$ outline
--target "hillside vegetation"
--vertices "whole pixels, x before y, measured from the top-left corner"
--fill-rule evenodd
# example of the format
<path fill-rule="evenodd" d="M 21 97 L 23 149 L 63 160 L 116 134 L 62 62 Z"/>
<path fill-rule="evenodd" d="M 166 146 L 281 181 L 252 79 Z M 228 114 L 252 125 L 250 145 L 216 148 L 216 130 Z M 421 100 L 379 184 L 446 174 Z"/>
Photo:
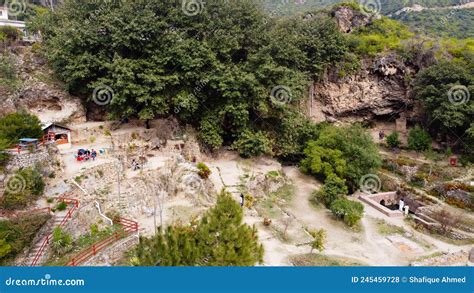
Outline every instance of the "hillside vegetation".
<path fill-rule="evenodd" d="M 453 68 L 460 66 L 466 68 L 461 75 L 451 77 L 441 68 L 433 67 L 430 79 L 420 74 L 415 82 L 418 86 L 436 86 L 437 99 L 431 98 L 429 92 L 417 90 L 413 98 L 424 101 L 424 108 L 430 113 L 446 113 L 447 106 L 459 122 L 453 130 L 439 117 L 441 124 L 446 126 L 442 133 L 448 136 L 449 130 L 456 135 L 464 137 L 462 149 L 469 150 L 472 128 L 473 99 L 466 99 L 466 103 L 446 105 L 449 89 L 455 86 L 463 86 L 461 94 L 472 95 L 471 78 L 466 77 L 472 68 L 474 51 L 472 39 L 463 40 L 435 39 L 416 35 L 403 25 L 386 17 L 376 19 L 347 35 L 340 33 L 330 11 L 316 13 L 310 17 L 271 18 L 265 11 L 263 6 L 250 0 L 227 2 L 220 0 L 209 1 L 197 12 L 190 13 L 180 6 L 180 1 L 147 1 L 145 5 L 135 2 L 97 4 L 94 0 L 82 1 L 70 0 L 56 10 L 35 18 L 32 26 L 41 29 L 44 35 L 43 54 L 48 58 L 59 77 L 64 80 L 69 90 L 94 106 L 103 108 L 112 119 L 135 118 L 147 120 L 159 117 L 176 116 L 183 123 L 194 125 L 199 131 L 202 142 L 212 150 L 228 145 L 247 157 L 268 154 L 286 158 L 301 158 L 307 141 L 317 139 L 322 126 L 311 123 L 299 111 L 299 102 L 305 98 L 311 81 L 320 79 L 329 67 L 339 69 L 341 77 L 357 70 L 361 60 L 392 52 L 397 54 L 408 64 L 422 68 L 444 59 Z M 439 130 L 427 114 L 425 124 L 434 136 Z M 364 14 L 363 8 L 350 4 L 356 13 Z M 423 65 L 420 60 L 433 60 Z M 407 73 L 407 82 L 414 77 Z M 441 83 L 430 83 L 438 78 Z M 444 104 L 436 101 L 444 98 Z"/>
<path fill-rule="evenodd" d="M 304 1 L 294 0 L 285 1 L 279 0 L 264 0 L 266 9 L 278 15 L 289 15 L 315 9 L 326 8 L 338 3 L 349 2 L 357 2 L 385 15 L 387 15 L 398 11 L 406 7 L 410 7 L 416 4 L 427 8 L 455 6 L 456 5 L 465 4 L 469 0 L 381 0 L 377 1 L 363 0 L 354 1 L 346 0 L 308 0 Z"/>
<path fill-rule="evenodd" d="M 448 10 L 442 9 L 444 10 L 425 10 L 418 12 L 403 13 L 403 14 L 392 16 L 396 19 L 401 21 L 409 26 L 412 31 L 419 33 L 427 34 L 432 36 L 436 36 L 460 38 L 469 38 L 474 36 L 474 9 L 456 9 Z"/>
<path fill-rule="evenodd" d="M 256 146 L 261 150 L 254 154 L 268 153 L 283 156 L 301 153 L 304 142 L 315 134 L 317 128 L 304 119 L 294 107 L 304 97 L 310 80 L 321 76 L 328 66 L 334 66 L 347 52 L 347 42 L 333 21 L 327 16 L 322 15 L 306 21 L 297 17 L 279 20 L 271 19 L 258 4 L 249 0 L 227 3 L 222 0 L 207 1 L 205 8 L 198 15 L 188 16 L 179 8 L 180 1 L 147 1 L 145 6 L 134 2 L 101 4 L 91 1 L 69 1 L 53 13 L 37 19 L 35 25 L 41 28 L 44 36 L 44 53 L 58 74 L 66 83 L 70 91 L 88 100 L 104 106 L 113 118 L 136 117 L 145 120 L 161 116 L 176 115 L 182 122 L 195 125 L 200 131 L 203 142 L 212 149 L 225 145 L 231 145 L 245 152 L 245 146 Z"/>

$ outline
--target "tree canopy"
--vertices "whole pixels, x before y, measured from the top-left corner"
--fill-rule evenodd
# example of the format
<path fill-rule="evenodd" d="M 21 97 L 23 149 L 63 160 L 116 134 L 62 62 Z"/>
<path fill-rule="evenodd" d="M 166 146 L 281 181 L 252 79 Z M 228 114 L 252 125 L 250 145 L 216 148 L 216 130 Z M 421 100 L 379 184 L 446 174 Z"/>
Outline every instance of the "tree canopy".
<path fill-rule="evenodd" d="M 40 120 L 36 116 L 29 114 L 25 112 L 17 112 L 9 114 L 4 117 L 0 118 L 0 150 L 4 146 L 10 146 L 17 143 L 20 138 L 38 138 L 42 137 L 43 133 Z"/>
<path fill-rule="evenodd" d="M 295 145 L 295 141 L 282 140 L 290 145 L 281 145 L 276 138 L 281 134 L 275 126 L 281 124 L 301 125 L 299 115 L 292 107 L 302 98 L 311 77 L 320 76 L 327 67 L 341 59 L 347 51 L 346 41 L 329 16 L 319 15 L 306 20 L 300 17 L 273 19 L 266 14 L 260 3 L 248 0 L 238 1 L 211 0 L 205 2 L 203 9 L 195 15 L 187 15 L 178 0 L 122 1 L 107 1 L 102 3 L 92 0 L 69 0 L 54 12 L 37 17 L 33 25 L 40 28 L 44 37 L 44 51 L 57 73 L 66 83 L 70 91 L 90 101 L 94 100 L 94 92 L 106 98 L 107 109 L 114 117 L 137 117 L 144 120 L 162 116 L 177 115 L 182 122 L 193 124 L 199 128 L 202 140 L 211 148 L 217 148 L 223 145 L 231 145 L 245 135 L 240 145 L 244 146 L 258 141 L 248 137 L 249 132 L 255 132 L 258 140 L 264 136 L 257 131 L 264 131 L 272 146 L 260 150 L 271 150 L 278 155 L 287 155 L 288 151 L 302 152 Z M 307 132 L 300 134 L 292 128 L 296 137 L 306 136 Z"/>
<path fill-rule="evenodd" d="M 413 93 L 415 98 L 423 102 L 429 128 L 432 132 L 442 136 L 453 136 L 464 139 L 456 139 L 458 143 L 465 142 L 462 147 L 467 150 L 473 146 L 466 143 L 469 135 L 468 131 L 471 127 L 474 116 L 474 62 L 468 63 L 457 60 L 445 60 L 420 72 L 417 76 Z"/>
<path fill-rule="evenodd" d="M 377 168 L 381 166 L 381 161 L 377 147 L 368 133 L 359 125 L 354 125 L 347 127 L 326 126 L 321 132 L 317 141 L 309 141 L 305 150 L 305 158 L 301 163 L 303 171 L 322 176 L 324 178 L 334 175 L 347 179 L 349 185 L 355 187 L 363 175 L 374 173 Z"/>

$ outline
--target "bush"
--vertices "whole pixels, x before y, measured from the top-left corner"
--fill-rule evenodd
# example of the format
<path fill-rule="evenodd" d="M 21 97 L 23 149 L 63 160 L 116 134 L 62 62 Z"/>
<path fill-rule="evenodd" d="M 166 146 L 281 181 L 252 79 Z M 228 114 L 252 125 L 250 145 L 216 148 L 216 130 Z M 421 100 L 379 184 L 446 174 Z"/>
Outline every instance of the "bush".
<path fill-rule="evenodd" d="M 244 200 L 245 204 L 245 207 L 251 209 L 253 206 L 255 202 L 255 198 L 251 195 L 250 194 L 246 194 L 244 197 L 245 201 Z"/>
<path fill-rule="evenodd" d="M 430 135 L 424 130 L 423 130 L 419 125 L 409 131 L 408 142 L 408 148 L 412 150 L 419 151 L 425 151 L 430 149 L 431 147 L 432 141 Z"/>
<path fill-rule="evenodd" d="M 324 179 L 330 176 L 344 176 L 347 170 L 347 166 L 346 162 L 343 157 L 343 154 L 340 150 L 336 149 L 325 148 L 317 145 L 317 142 L 311 141 L 307 143 L 307 147 L 304 151 L 306 158 L 301 161 L 301 167 L 302 171 L 306 173 L 315 175 Z"/>
<path fill-rule="evenodd" d="M 336 199 L 332 204 L 330 208 L 333 214 L 338 218 L 343 220 L 348 226 L 352 227 L 358 223 L 362 217 L 364 209 L 363 205 L 361 203 L 348 200 L 349 199 Z"/>
<path fill-rule="evenodd" d="M 315 249 L 321 252 L 325 249 L 325 245 L 327 234 L 327 232 L 323 229 L 322 229 L 315 231 L 311 231 L 310 233 L 313 238 L 313 240 L 310 245 L 311 245 L 311 254 L 314 249 Z"/>
<path fill-rule="evenodd" d="M 25 207 L 32 201 L 38 197 L 43 194 L 45 184 L 42 177 L 41 173 L 35 168 L 30 167 L 19 171 L 12 177 L 7 181 L 5 192 L 0 204 L 2 208 L 11 210 Z"/>
<path fill-rule="evenodd" d="M 14 89 L 16 87 L 18 79 L 17 72 L 14 60 L 12 56 L 7 54 L 0 54 L 0 85 L 6 86 L 10 89 Z M 1 35 L 0 33 L 0 37 L 1 39 Z"/>
<path fill-rule="evenodd" d="M 201 162 L 197 164 L 197 168 L 199 169 L 198 175 L 203 179 L 208 179 L 211 173 L 211 171 L 208 166 L 204 163 Z"/>
<path fill-rule="evenodd" d="M 50 215 L 41 215 L 29 216 L 27 215 L 23 217 L 10 220 L 0 220 L 0 265 L 8 265 L 10 261 L 17 255 L 22 252 L 30 245 L 38 231 L 47 221 L 50 217 Z"/>
<path fill-rule="evenodd" d="M 56 206 L 56 210 L 59 211 L 63 211 L 67 209 L 67 204 L 65 202 L 61 202 Z"/>
<path fill-rule="evenodd" d="M 350 188 L 356 189 L 360 178 L 366 174 L 373 174 L 377 168 L 381 166 L 381 161 L 376 144 L 373 142 L 372 138 L 362 126 L 358 125 L 354 125 L 349 127 L 344 127 L 328 126 L 323 129 L 316 141 L 309 141 L 305 150 L 306 157 L 301 164 L 304 172 L 310 170 L 310 173 L 326 177 L 330 174 L 335 174 L 342 178 L 346 179 Z"/>
<path fill-rule="evenodd" d="M 334 201 L 348 194 L 348 189 L 346 185 L 346 180 L 345 180 L 334 175 L 330 175 L 326 180 L 324 185 L 321 190 L 315 193 L 315 197 L 316 201 L 322 203 L 329 208 Z"/>
<path fill-rule="evenodd" d="M 399 134 L 398 132 L 394 132 L 387 136 L 386 140 L 387 144 L 390 148 L 399 148 L 401 144 L 401 142 L 399 138 Z"/>
<path fill-rule="evenodd" d="M 63 232 L 63 231 L 60 227 L 56 227 L 53 231 L 52 236 L 51 248 L 52 248 L 54 252 L 60 255 L 64 254 L 72 249 L 72 237 L 70 234 Z"/>
<path fill-rule="evenodd" d="M 0 35 L 3 35 L 5 41 L 13 42 L 19 40 L 21 36 L 21 32 L 16 28 L 11 26 L 1 26 L 0 29 Z"/>
<path fill-rule="evenodd" d="M 234 147 L 238 150 L 241 156 L 245 158 L 256 157 L 265 154 L 270 153 L 271 149 L 271 143 L 264 133 L 260 131 L 256 132 L 247 131 L 242 134 L 239 140 L 234 143 Z"/>
<path fill-rule="evenodd" d="M 1 148 L 0 150 L 0 172 L 2 172 L 4 168 L 5 168 L 8 163 L 11 156 L 7 153 L 1 151 Z"/>

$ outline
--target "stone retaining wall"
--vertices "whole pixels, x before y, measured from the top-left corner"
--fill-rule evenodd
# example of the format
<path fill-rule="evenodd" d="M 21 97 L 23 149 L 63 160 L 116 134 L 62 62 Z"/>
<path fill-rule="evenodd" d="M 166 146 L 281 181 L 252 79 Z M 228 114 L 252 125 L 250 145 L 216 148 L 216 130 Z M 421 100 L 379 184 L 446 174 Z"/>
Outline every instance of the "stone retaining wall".
<path fill-rule="evenodd" d="M 24 151 L 19 154 L 17 153 L 12 155 L 8 165 L 8 169 L 12 170 L 26 168 L 34 165 L 40 163 L 50 160 L 50 154 L 46 148 L 41 148 L 34 152 Z"/>

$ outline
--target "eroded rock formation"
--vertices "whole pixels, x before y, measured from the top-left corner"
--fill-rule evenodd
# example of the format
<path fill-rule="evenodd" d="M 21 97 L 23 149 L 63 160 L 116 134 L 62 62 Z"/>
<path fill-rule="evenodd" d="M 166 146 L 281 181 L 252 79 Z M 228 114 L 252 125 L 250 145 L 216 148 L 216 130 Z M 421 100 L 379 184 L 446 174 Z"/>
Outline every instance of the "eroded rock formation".
<path fill-rule="evenodd" d="M 69 95 L 61 83 L 54 79 L 54 73 L 49 69 L 44 60 L 32 52 L 32 47 L 21 47 L 14 52 L 16 53 L 11 53 L 15 61 L 19 80 L 19 85 L 17 89 L 13 90 L 0 86 L 0 116 L 23 109 L 38 116 L 43 123 L 56 122 L 84 122 L 86 119 L 86 112 L 79 98 Z"/>

